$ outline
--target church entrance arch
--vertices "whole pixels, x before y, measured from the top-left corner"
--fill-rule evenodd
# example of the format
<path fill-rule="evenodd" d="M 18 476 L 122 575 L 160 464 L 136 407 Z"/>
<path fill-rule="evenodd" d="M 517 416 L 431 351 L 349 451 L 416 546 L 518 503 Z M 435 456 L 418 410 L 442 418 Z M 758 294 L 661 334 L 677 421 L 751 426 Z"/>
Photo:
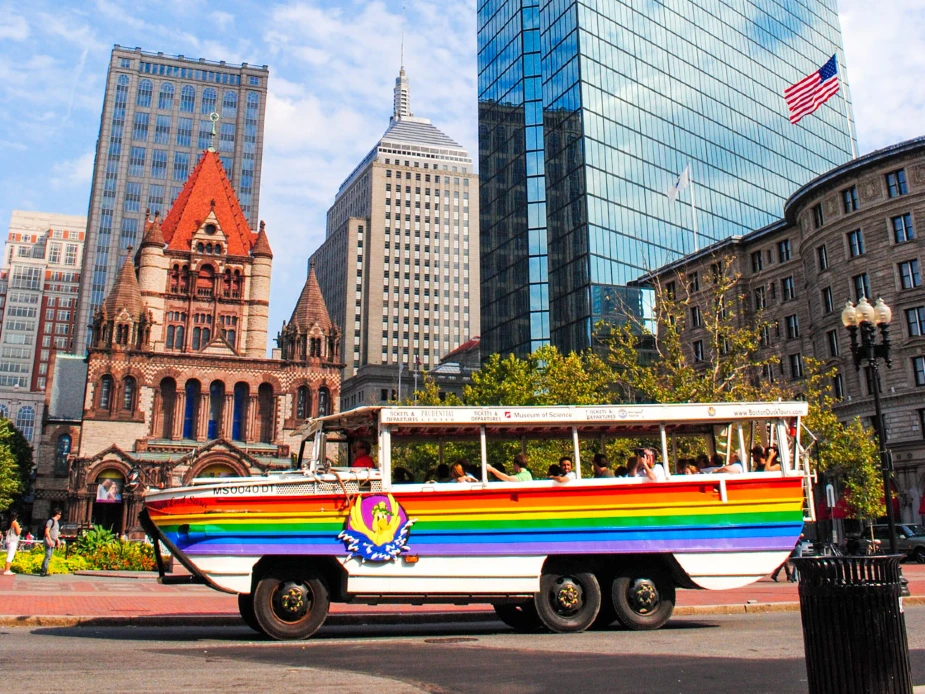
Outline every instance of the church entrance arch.
<path fill-rule="evenodd" d="M 124 531 L 124 502 L 123 498 L 124 486 L 124 477 L 120 471 L 112 468 L 108 468 L 101 471 L 96 477 L 96 494 L 93 506 L 91 521 L 94 525 L 98 525 L 111 531 L 117 535 L 121 535 Z"/>

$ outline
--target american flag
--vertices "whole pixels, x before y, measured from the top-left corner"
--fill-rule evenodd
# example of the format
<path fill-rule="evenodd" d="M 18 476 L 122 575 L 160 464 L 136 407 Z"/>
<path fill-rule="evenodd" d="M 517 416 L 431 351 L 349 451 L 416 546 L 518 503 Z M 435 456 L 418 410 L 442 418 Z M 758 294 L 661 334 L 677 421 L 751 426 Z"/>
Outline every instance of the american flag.
<path fill-rule="evenodd" d="M 796 124 L 805 116 L 814 112 L 832 96 L 838 92 L 839 88 L 838 68 L 836 58 L 834 54 L 823 66 L 784 91 L 784 96 L 789 107 L 791 124 Z"/>

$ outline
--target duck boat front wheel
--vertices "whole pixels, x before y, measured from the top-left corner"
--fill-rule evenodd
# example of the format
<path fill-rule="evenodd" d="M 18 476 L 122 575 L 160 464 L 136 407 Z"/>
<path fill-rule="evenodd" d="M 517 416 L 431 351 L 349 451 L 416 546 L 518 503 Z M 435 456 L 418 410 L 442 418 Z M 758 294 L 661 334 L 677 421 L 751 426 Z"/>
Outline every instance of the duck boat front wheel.
<path fill-rule="evenodd" d="M 253 609 L 259 628 L 269 637 L 278 640 L 299 640 L 308 638 L 320 628 L 328 613 L 330 603 L 328 587 L 322 577 L 297 571 L 278 569 L 260 579 L 253 595 Z"/>

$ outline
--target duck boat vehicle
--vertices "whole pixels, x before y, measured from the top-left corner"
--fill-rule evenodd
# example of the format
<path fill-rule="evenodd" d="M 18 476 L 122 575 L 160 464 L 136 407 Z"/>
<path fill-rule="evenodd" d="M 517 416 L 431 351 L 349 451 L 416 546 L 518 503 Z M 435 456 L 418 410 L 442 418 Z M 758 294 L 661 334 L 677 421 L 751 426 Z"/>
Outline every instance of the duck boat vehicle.
<path fill-rule="evenodd" d="M 744 586 L 771 572 L 788 557 L 812 511 L 810 469 L 799 435 L 806 402 L 533 407 L 366 407 L 310 420 L 298 431 L 303 441 L 296 470 L 244 478 L 197 479 L 188 487 L 146 490 L 141 522 L 151 537 L 161 542 L 192 575 L 186 579 L 237 595 L 245 623 L 275 639 L 306 639 L 323 624 L 331 602 L 375 603 L 491 603 L 502 620 L 516 628 L 573 632 L 617 620 L 630 629 L 659 629 L 672 615 L 676 588 L 724 589 Z M 621 440 L 652 443 L 665 473 L 652 477 L 591 477 L 590 457 L 596 452 L 615 450 Z M 516 453 L 526 453 L 536 470 L 569 455 L 574 461 L 575 478 L 493 481 L 489 470 Z M 742 460 L 741 474 L 672 474 L 672 462 L 693 449 L 722 457 L 724 464 Z M 408 468 L 454 461 L 462 452 L 471 463 L 469 481 L 460 483 L 409 482 Z M 779 471 L 749 471 L 748 452 L 753 445 L 775 445 L 779 451 Z M 372 467 L 351 467 L 358 444 L 373 451 Z M 179 582 L 180 577 L 168 575 L 158 550 L 157 557 L 162 582 Z"/>

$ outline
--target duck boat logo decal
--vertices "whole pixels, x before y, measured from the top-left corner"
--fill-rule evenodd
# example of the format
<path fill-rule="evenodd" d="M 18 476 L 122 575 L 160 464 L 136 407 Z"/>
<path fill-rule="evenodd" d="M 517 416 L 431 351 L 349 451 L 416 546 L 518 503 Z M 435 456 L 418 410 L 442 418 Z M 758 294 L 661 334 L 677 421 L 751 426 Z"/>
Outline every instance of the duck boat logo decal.
<path fill-rule="evenodd" d="M 385 562 L 392 561 L 402 553 L 410 549 L 407 543 L 409 532 L 416 519 L 408 519 L 406 512 L 390 494 L 360 497 L 355 500 L 345 523 L 345 528 L 338 536 L 350 554 L 348 558 L 359 557 L 362 562 Z"/>

